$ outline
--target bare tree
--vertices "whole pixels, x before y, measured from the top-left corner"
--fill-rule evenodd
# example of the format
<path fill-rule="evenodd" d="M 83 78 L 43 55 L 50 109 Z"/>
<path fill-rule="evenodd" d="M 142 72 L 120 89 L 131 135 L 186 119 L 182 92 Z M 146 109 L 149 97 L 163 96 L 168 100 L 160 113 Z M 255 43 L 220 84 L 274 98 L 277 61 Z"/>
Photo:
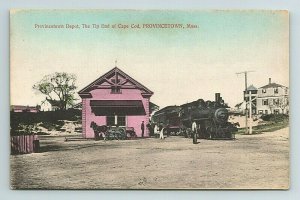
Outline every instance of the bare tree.
<path fill-rule="evenodd" d="M 283 114 L 284 112 L 284 110 L 289 106 L 289 102 L 288 97 L 282 97 L 284 98 L 280 98 L 278 102 L 278 107 L 281 108 Z"/>
<path fill-rule="evenodd" d="M 273 111 L 274 113 L 274 109 L 277 108 L 279 109 L 280 108 L 283 114 L 286 107 L 287 108 L 289 104 L 288 98 L 286 97 L 281 97 L 283 98 L 269 99 L 269 104 L 268 104 L 271 111 L 271 112 Z"/>
<path fill-rule="evenodd" d="M 76 80 L 76 76 L 73 74 L 68 74 L 64 72 L 60 73 L 56 72 L 56 73 L 44 76 L 42 80 L 37 83 L 33 86 L 33 89 L 38 91 L 43 94 L 46 95 L 46 100 L 50 102 L 57 102 L 58 107 L 59 105 L 60 110 L 66 110 L 68 105 L 73 105 L 75 100 L 76 100 L 74 96 L 75 94 L 75 90 L 77 87 L 75 84 Z"/>

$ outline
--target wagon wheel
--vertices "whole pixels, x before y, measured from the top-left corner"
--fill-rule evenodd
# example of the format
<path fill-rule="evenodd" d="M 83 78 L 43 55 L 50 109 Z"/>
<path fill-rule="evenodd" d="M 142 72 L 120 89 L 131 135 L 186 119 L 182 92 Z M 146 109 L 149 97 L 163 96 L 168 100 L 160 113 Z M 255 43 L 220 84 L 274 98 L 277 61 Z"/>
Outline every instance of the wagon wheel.
<path fill-rule="evenodd" d="M 117 133 L 119 139 L 123 139 L 122 140 L 126 139 L 126 131 L 123 129 L 119 129 L 118 131 L 118 135 Z"/>
<path fill-rule="evenodd" d="M 186 138 L 188 138 L 186 127 L 185 129 L 181 129 L 181 130 L 180 134 Z"/>
<path fill-rule="evenodd" d="M 111 130 L 108 131 L 107 139 L 110 140 L 114 139 L 115 137 L 114 132 Z"/>
<path fill-rule="evenodd" d="M 106 139 L 109 140 L 110 140 L 110 133 L 111 132 L 107 131 L 105 137 L 106 135 Z"/>

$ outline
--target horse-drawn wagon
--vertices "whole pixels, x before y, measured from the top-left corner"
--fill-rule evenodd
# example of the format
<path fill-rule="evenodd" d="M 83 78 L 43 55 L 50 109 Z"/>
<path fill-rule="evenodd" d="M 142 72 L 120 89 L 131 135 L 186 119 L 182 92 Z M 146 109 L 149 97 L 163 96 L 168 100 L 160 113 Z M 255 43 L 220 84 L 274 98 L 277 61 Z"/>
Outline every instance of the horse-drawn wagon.
<path fill-rule="evenodd" d="M 122 140 L 129 139 L 138 137 L 136 135 L 133 127 L 125 127 L 113 126 L 115 127 L 103 125 L 100 126 L 98 125 L 94 122 L 91 123 L 91 129 L 92 127 L 95 135 L 95 140 L 101 140 L 99 139 L 108 140 L 115 140 L 113 139 Z"/>

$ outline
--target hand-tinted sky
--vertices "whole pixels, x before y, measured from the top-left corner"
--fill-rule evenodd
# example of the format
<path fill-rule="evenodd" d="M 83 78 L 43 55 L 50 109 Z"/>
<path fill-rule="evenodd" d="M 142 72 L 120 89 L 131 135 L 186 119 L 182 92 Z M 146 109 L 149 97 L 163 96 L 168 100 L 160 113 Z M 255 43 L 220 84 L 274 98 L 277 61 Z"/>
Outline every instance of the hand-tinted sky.
<path fill-rule="evenodd" d="M 180 104 L 200 98 L 214 100 L 214 92 L 220 92 L 224 99 L 232 106 L 242 101 L 242 92 L 244 88 L 244 77 L 234 74 L 241 71 L 250 70 L 256 71 L 249 74 L 248 83 L 260 87 L 268 83 L 268 77 L 272 78 L 273 82 L 289 86 L 288 48 L 289 48 L 288 13 L 284 11 L 153 11 L 145 11 L 121 10 L 117 11 L 101 10 L 19 10 L 11 12 L 11 104 L 34 105 L 39 104 L 44 97 L 38 94 L 32 90 L 32 85 L 40 80 L 45 75 L 56 72 L 68 72 L 77 75 L 78 91 L 115 66 L 115 59 L 118 67 L 154 92 L 151 101 L 162 107 L 168 105 Z M 37 29 L 34 25 L 55 24 L 94 24 L 141 24 L 158 23 L 195 24 L 199 27 L 195 29 L 82 29 Z"/>

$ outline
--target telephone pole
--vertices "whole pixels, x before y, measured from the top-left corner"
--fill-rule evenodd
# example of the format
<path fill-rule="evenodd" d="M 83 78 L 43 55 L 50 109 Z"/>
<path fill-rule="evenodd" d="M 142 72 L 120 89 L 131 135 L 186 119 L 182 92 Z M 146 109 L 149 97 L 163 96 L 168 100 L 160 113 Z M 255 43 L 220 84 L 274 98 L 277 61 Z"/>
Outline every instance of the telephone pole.
<path fill-rule="evenodd" d="M 255 71 L 244 71 L 242 72 L 235 73 L 238 75 L 240 74 L 244 74 L 245 80 L 245 86 L 244 101 L 246 102 L 245 115 L 245 134 L 248 134 L 248 110 L 247 106 L 248 102 L 247 103 L 246 95 L 248 94 L 247 87 L 248 89 L 247 84 L 247 77 L 248 73 L 253 72 Z M 249 99 L 250 105 L 249 103 L 250 107 L 250 113 L 251 111 L 249 118 L 250 116 L 250 121 L 252 118 L 252 111 L 251 113 L 252 109 L 252 100 L 251 93 Z M 252 124 L 250 127 L 250 134 L 252 134 Z"/>

